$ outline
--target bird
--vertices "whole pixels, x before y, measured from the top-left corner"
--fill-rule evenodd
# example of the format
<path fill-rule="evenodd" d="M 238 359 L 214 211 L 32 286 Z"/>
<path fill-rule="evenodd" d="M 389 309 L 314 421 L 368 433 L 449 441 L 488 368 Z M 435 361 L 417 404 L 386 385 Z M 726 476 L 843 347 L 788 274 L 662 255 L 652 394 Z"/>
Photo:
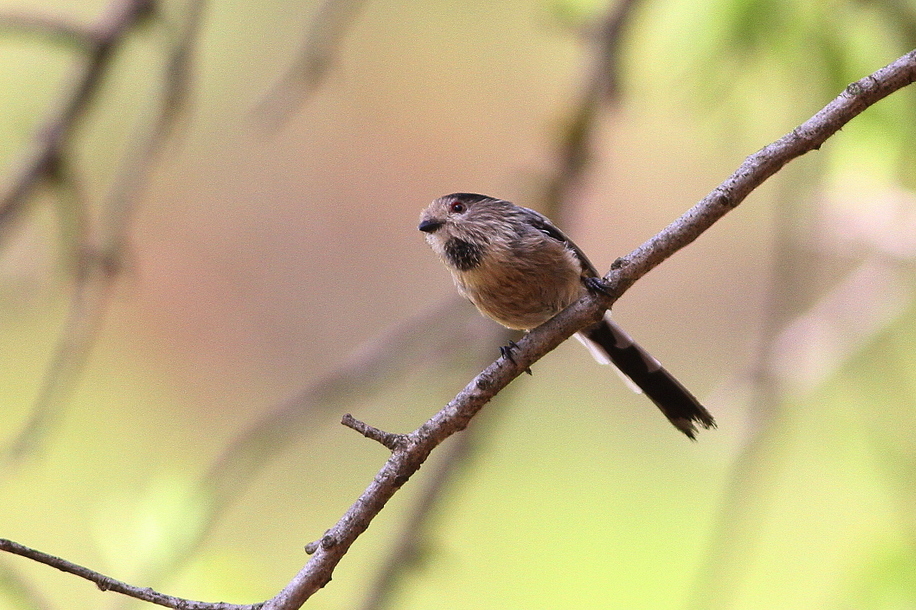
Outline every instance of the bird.
<path fill-rule="evenodd" d="M 546 216 L 534 210 L 516 205 L 508 201 L 480 194 L 458 192 L 437 198 L 422 211 L 418 227 L 428 243 L 450 272 L 458 291 L 484 315 L 510 329 L 529 331 L 547 321 L 589 292 L 604 292 L 604 284 L 595 267 L 580 248 Z M 646 394 L 677 429 L 694 441 L 699 426 L 707 429 L 716 427 L 714 418 L 695 396 L 611 318 L 609 310 L 600 321 L 574 334 L 600 364 L 613 364 L 635 390 Z M 501 349 L 502 355 L 511 360 L 515 343 Z"/>

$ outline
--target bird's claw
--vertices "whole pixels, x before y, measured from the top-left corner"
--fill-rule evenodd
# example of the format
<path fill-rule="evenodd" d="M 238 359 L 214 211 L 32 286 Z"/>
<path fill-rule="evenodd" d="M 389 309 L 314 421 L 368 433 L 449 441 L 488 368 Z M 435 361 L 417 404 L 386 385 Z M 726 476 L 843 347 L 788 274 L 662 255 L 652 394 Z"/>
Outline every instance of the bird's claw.
<path fill-rule="evenodd" d="M 610 296 L 608 284 L 601 278 L 597 277 L 587 277 L 583 279 L 583 283 L 590 292 L 594 293 L 598 293 L 605 296 Z"/>
<path fill-rule="evenodd" d="M 513 356 L 513 351 L 518 349 L 518 345 L 513 341 L 510 340 L 507 345 L 503 346 L 499 348 L 500 353 L 503 358 L 509 361 L 514 365 L 517 364 Z M 526 368 L 525 371 L 527 374 L 532 375 L 532 372 L 530 368 Z"/>

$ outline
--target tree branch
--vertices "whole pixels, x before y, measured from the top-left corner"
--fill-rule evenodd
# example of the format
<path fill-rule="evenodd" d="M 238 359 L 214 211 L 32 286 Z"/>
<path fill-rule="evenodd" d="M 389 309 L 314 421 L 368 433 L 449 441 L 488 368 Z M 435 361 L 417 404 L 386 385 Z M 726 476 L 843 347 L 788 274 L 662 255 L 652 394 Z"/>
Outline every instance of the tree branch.
<path fill-rule="evenodd" d="M 406 436 L 402 447 L 394 451 L 369 486 L 325 537 L 334 543 L 320 546 L 304 567 L 278 596 L 264 604 L 266 610 L 287 610 L 298 608 L 312 595 L 330 581 L 334 569 L 358 536 L 362 534 L 391 497 L 419 468 L 436 446 L 448 437 L 467 426 L 471 418 L 498 392 L 527 368 L 578 330 L 600 318 L 604 309 L 614 303 L 632 284 L 674 253 L 691 243 L 718 220 L 741 203 L 747 195 L 791 160 L 818 148 L 844 125 L 872 104 L 916 80 L 916 51 L 912 51 L 884 68 L 854 83 L 813 117 L 785 136 L 748 157 L 730 177 L 686 213 L 626 257 L 617 260 L 605 278 L 608 283 L 608 297 L 586 296 L 519 341 L 514 363 L 502 359 L 492 364 L 472 380 L 453 400 L 421 427 Z"/>
<path fill-rule="evenodd" d="M 159 593 L 149 588 L 143 588 L 130 585 L 66 560 L 25 546 L 7 539 L 0 538 L 0 550 L 25 557 L 65 572 L 81 577 L 94 583 L 103 591 L 115 591 L 136 599 L 171 608 L 186 610 L 258 610 L 263 604 L 244 605 L 232 604 L 221 602 L 212 603 L 189 600 Z"/>
<path fill-rule="evenodd" d="M 345 426 L 350 428 L 358 432 L 370 440 L 374 440 L 392 451 L 396 451 L 404 443 L 404 436 L 399 434 L 391 433 L 381 430 L 354 418 L 351 414 L 347 413 L 342 418 L 341 423 Z"/>
<path fill-rule="evenodd" d="M 598 319 L 632 284 L 674 253 L 689 244 L 729 211 L 738 206 L 749 193 L 791 160 L 818 148 L 844 125 L 870 105 L 916 80 L 916 50 L 867 77 L 854 83 L 816 115 L 779 140 L 749 156 L 733 175 L 682 216 L 626 257 L 617 260 L 605 278 L 608 283 L 608 296 L 588 295 L 521 339 L 514 354 L 514 362 L 501 359 L 484 369 L 449 403 L 418 429 L 406 435 L 367 488 L 336 524 L 326 532 L 306 565 L 277 596 L 262 605 L 265 610 L 289 610 L 298 608 L 312 595 L 330 581 L 335 568 L 352 544 L 366 529 L 387 502 L 420 467 L 435 447 L 453 434 L 467 427 L 470 421 L 498 392 L 535 362 L 578 330 Z M 177 599 L 114 581 L 92 571 L 0 538 L 0 550 L 19 554 L 89 579 L 103 587 L 161 604 Z M 181 607 L 201 610 L 254 609 L 262 606 L 240 606 L 179 600 Z"/>
<path fill-rule="evenodd" d="M 430 545 L 427 539 L 431 537 L 430 523 L 450 484 L 454 482 L 459 472 L 472 459 L 479 436 L 484 429 L 481 420 L 477 419 L 474 424 L 462 432 L 449 444 L 445 445 L 443 454 L 440 450 L 436 471 L 426 474 L 426 485 L 403 523 L 392 547 L 378 572 L 375 583 L 368 588 L 360 610 L 380 610 L 389 606 L 391 598 L 395 596 L 396 588 L 408 569 L 417 567 L 423 557 L 428 555 L 425 551 Z"/>
<path fill-rule="evenodd" d="M 916 81 L 916 49 L 874 73 L 849 85 L 842 93 L 811 118 L 775 142 L 750 155 L 732 175 L 696 205 L 629 255 L 616 261 L 611 272 L 605 279 L 611 283 L 611 292 L 619 295 L 634 282 L 673 254 L 693 241 L 723 216 L 737 206 L 756 188 L 790 161 L 810 151 L 819 149 L 824 142 L 865 109 L 894 92 Z"/>
<path fill-rule="evenodd" d="M 625 34 L 639 4 L 639 0 L 623 0 L 610 3 L 609 10 L 590 27 L 583 54 L 583 69 L 585 76 L 563 121 L 564 129 L 558 138 L 555 162 L 535 201 L 540 201 L 539 209 L 563 226 L 562 219 L 570 217 L 576 192 L 591 165 L 593 147 L 600 118 L 605 110 L 619 99 L 621 74 L 620 52 Z M 480 435 L 484 427 L 479 424 L 463 432 L 447 450 L 448 456 L 441 456 L 434 472 L 426 474 L 427 483 L 410 515 L 403 524 L 375 582 L 365 595 L 362 610 L 380 610 L 388 605 L 405 571 L 416 566 L 429 529 L 428 523 L 458 470 L 473 457 L 477 443 L 472 442 L 472 436 Z M 515 337 L 514 331 L 503 330 L 499 343 L 504 344 Z"/>

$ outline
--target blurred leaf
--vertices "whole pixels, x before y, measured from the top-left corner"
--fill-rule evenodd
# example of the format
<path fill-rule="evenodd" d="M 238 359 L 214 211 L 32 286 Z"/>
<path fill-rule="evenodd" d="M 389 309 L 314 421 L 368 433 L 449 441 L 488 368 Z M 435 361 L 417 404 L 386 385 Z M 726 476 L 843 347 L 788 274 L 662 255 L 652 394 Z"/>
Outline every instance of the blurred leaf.
<path fill-rule="evenodd" d="M 185 477 L 161 475 L 143 482 L 139 489 L 114 489 L 102 502 L 95 517 L 95 538 L 108 566 L 117 566 L 121 578 L 136 578 L 157 567 L 159 562 L 168 560 L 197 536 L 204 523 L 204 508 L 190 481 Z"/>
<path fill-rule="evenodd" d="M 892 545 L 882 541 L 867 555 L 859 573 L 850 575 L 848 587 L 849 591 L 835 607 L 845 610 L 908 610 L 916 606 L 916 554 L 912 546 Z"/>

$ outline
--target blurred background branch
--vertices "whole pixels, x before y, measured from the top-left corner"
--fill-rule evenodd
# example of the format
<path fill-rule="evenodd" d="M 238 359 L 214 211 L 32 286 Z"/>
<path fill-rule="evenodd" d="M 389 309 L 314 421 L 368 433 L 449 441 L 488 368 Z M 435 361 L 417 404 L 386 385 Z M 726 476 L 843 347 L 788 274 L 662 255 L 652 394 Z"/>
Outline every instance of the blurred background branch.
<path fill-rule="evenodd" d="M 811 178 L 795 173 L 784 195 L 786 206 L 777 225 L 782 229 L 774 234 L 778 259 L 773 262 L 773 279 L 766 293 L 773 299 L 762 324 L 760 351 L 754 366 L 745 378 L 732 380 L 721 393 L 748 396 L 750 419 L 745 442 L 732 468 L 705 562 L 693 592 L 693 608 L 728 608 L 734 604 L 760 539 L 758 524 L 770 507 L 773 473 L 781 468 L 786 458 L 783 441 L 793 421 L 789 407 L 817 390 L 883 338 L 916 303 L 912 279 L 916 254 L 910 234 L 916 209 L 909 204 L 902 208 L 900 199 L 885 202 L 885 209 L 867 219 L 863 210 L 838 215 L 827 208 L 832 217 L 820 218 L 814 227 L 800 215 L 823 190 Z M 868 253 L 811 304 L 797 302 L 812 274 L 801 273 L 794 261 L 805 258 L 811 261 L 806 270 L 816 270 L 820 261 L 839 255 L 847 257 L 856 252 Z M 902 220 L 898 223 L 881 223 L 880 230 L 862 231 L 882 216 Z"/>
<path fill-rule="evenodd" d="M 67 45 L 72 45 L 79 50 L 90 49 L 96 45 L 96 32 L 94 28 L 85 26 L 77 21 L 69 22 L 65 16 L 54 16 L 37 14 L 33 12 L 17 12 L 7 11 L 0 14 L 0 28 L 30 36 L 43 36 L 48 38 L 53 42 L 61 42 Z"/>
<path fill-rule="evenodd" d="M 34 190 L 42 180 L 53 177 L 79 121 L 93 100 L 118 47 L 129 33 L 151 14 L 154 4 L 149 0 L 118 0 L 111 3 L 108 11 L 90 31 L 91 35 L 81 32 L 79 37 L 91 50 L 87 58 L 78 62 L 73 74 L 71 87 L 62 97 L 41 128 L 37 130 L 30 148 L 20 161 L 18 171 L 0 196 L 0 229 L 4 233 L 9 231 L 9 226 L 29 201 Z M 38 17 L 36 26 L 29 30 L 40 32 L 73 32 L 74 28 L 65 21 L 58 23 L 51 17 Z M 7 27 L 17 27 L 23 25 L 22 15 L 8 16 Z"/>
<path fill-rule="evenodd" d="M 268 130 L 279 129 L 299 107 L 305 104 L 322 84 L 333 67 L 347 33 L 367 0 L 320 0 L 314 17 L 309 21 L 300 50 L 292 65 L 261 100 L 255 110 L 255 116 Z"/>
<path fill-rule="evenodd" d="M 192 0 L 179 34 L 167 48 L 160 82 L 154 84 L 150 98 L 156 101 L 144 119 L 147 123 L 138 127 L 105 199 L 97 206 L 78 192 L 65 203 L 80 220 L 73 247 L 77 269 L 69 308 L 55 351 L 48 364 L 28 420 L 4 453 L 5 460 L 17 460 L 39 448 L 53 421 L 58 418 L 79 378 L 101 325 L 112 290 L 125 262 L 125 248 L 133 206 L 141 194 L 143 183 L 154 167 L 158 155 L 171 133 L 187 102 L 190 83 L 188 67 L 204 4 L 201 0 Z M 63 110 L 51 116 L 34 140 L 39 150 L 27 161 L 0 204 L 0 232 L 6 232 L 41 180 L 51 179 L 63 185 L 78 186 L 77 164 L 68 151 L 69 141 L 83 115 L 88 112 L 119 48 L 137 26 L 156 9 L 149 0 L 124 0 L 112 3 L 107 12 L 92 29 L 92 54 L 76 72 L 80 74 L 73 91 L 64 97 Z M 96 219 L 89 219 L 88 209 L 99 207 Z M 41 22 L 51 24 L 54 19 L 42 17 Z"/>
<path fill-rule="evenodd" d="M 534 198 L 542 202 L 541 211 L 560 226 L 566 226 L 571 216 L 569 203 L 576 200 L 576 189 L 580 188 L 594 152 L 598 130 L 600 113 L 606 108 L 619 102 L 621 94 L 621 50 L 627 31 L 627 25 L 640 3 L 636 0 L 623 0 L 608 3 L 605 16 L 586 28 L 588 54 L 583 71 L 584 77 L 579 93 L 574 97 L 575 102 L 564 121 L 565 130 L 557 135 L 558 146 L 557 159 L 554 170 L 547 180 L 539 197 Z"/>

